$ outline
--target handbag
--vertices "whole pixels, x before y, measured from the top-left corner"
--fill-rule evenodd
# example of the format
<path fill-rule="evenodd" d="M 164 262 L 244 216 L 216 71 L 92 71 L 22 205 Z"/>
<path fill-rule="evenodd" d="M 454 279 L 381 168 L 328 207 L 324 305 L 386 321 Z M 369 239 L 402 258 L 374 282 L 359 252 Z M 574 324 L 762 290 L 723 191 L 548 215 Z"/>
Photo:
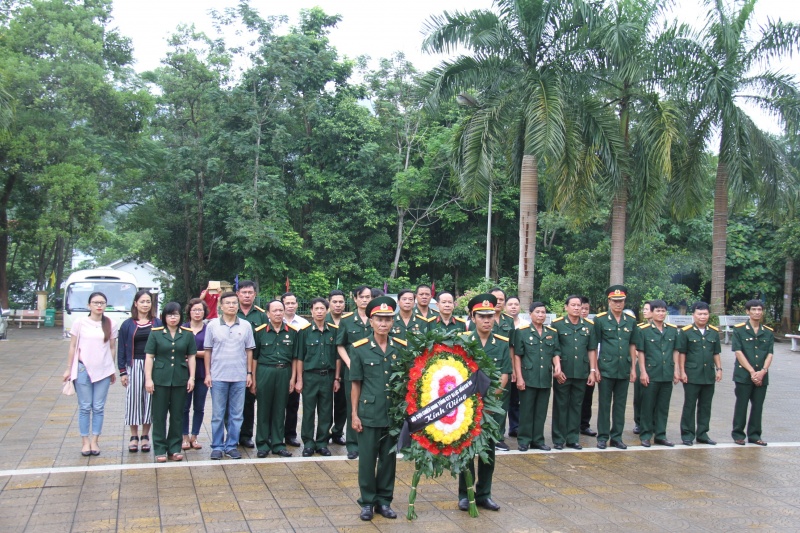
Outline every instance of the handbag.
<path fill-rule="evenodd" d="M 73 382 L 71 380 L 67 380 L 66 382 L 65 380 L 62 390 L 62 394 L 67 396 L 71 396 L 75 394 L 75 390 Z"/>

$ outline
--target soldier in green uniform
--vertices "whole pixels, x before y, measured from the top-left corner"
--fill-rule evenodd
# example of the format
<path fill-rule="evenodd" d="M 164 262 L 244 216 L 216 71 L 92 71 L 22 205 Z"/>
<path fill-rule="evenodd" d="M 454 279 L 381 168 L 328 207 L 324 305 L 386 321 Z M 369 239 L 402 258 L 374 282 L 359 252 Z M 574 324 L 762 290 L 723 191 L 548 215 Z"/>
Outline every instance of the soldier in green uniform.
<path fill-rule="evenodd" d="M 554 373 L 561 375 L 559 336 L 556 329 L 544 324 L 546 317 L 546 306 L 541 302 L 533 302 L 530 307 L 531 324 L 525 324 L 516 330 L 514 345 L 514 369 L 516 376 L 516 386 L 520 392 L 520 414 L 518 443 L 519 451 L 527 451 L 529 446 L 544 451 L 549 451 L 550 447 L 545 444 L 544 428 Z"/>
<path fill-rule="evenodd" d="M 265 310 L 255 305 L 254 304 L 256 293 L 255 283 L 250 280 L 244 280 L 239 282 L 238 288 L 236 293 L 239 303 L 238 317 L 245 320 L 251 324 L 254 329 L 268 322 L 267 316 Z M 248 388 L 245 393 L 245 399 L 243 417 L 243 421 L 239 438 L 239 444 L 246 448 L 254 448 L 253 436 L 253 432 L 255 420 L 255 405 L 256 397 Z"/>
<path fill-rule="evenodd" d="M 428 324 L 432 323 L 438 316 L 437 312 L 433 311 L 429 306 L 433 296 L 432 287 L 426 284 L 421 284 L 417 286 L 415 293 L 415 298 L 414 315 Z"/>
<path fill-rule="evenodd" d="M 454 295 L 448 291 L 443 291 L 438 294 L 439 315 L 430 322 L 428 327 L 432 329 L 438 329 L 447 332 L 453 331 L 462 332 L 467 331 L 467 325 L 466 320 L 453 316 L 454 304 Z"/>
<path fill-rule="evenodd" d="M 419 316 L 414 313 L 414 293 L 409 289 L 401 289 L 398 293 L 398 301 L 397 303 L 398 311 L 397 315 L 395 315 L 391 332 L 392 336 L 406 340 L 408 332 L 419 334 L 424 333 L 427 329 L 428 324 L 427 320 Z"/>
<path fill-rule="evenodd" d="M 303 411 L 301 432 L 304 448 L 301 454 L 305 457 L 311 457 L 315 452 L 323 456 L 332 455 L 327 446 L 332 419 L 333 395 L 335 367 L 338 356 L 335 340 L 338 328 L 335 324 L 325 322 L 329 302 L 323 298 L 314 298 L 311 302 L 312 323 L 301 330 L 298 353 L 296 391 L 302 393 Z M 317 419 L 316 435 L 314 431 L 315 415 Z"/>
<path fill-rule="evenodd" d="M 582 449 L 579 439 L 582 403 L 587 385 L 594 385 L 597 372 L 597 339 L 594 327 L 594 322 L 581 316 L 581 297 L 577 295 L 569 295 L 565 303 L 566 316 L 553 321 L 552 326 L 557 332 L 561 354 L 561 373 L 555 373 L 553 384 L 552 437 L 555 448 L 560 450 L 565 446 L 575 449 Z"/>
<path fill-rule="evenodd" d="M 347 418 L 347 401 L 345 395 L 341 377 L 334 378 L 333 411 L 333 424 L 330 431 L 331 442 L 344 446 L 346 443 L 344 436 L 345 426 Z M 346 305 L 345 295 L 341 290 L 335 289 L 329 293 L 328 301 L 330 306 L 329 311 L 325 318 L 325 322 L 336 327 L 337 333 L 340 322 L 344 316 Z M 342 363 L 338 356 L 338 349 L 337 351 L 335 376 L 341 376 L 342 372 L 341 367 Z M 353 314 L 348 312 L 348 316 Z"/>
<path fill-rule="evenodd" d="M 604 450 L 610 437 L 610 445 L 625 450 L 628 446 L 622 441 L 629 384 L 635 380 L 636 349 L 632 342 L 632 337 L 637 326 L 634 314 L 624 310 L 627 288 L 621 285 L 612 285 L 607 290 L 609 312 L 598 313 L 594 321 L 595 331 L 600 347 L 598 366 L 599 395 L 597 448 Z"/>
<path fill-rule="evenodd" d="M 749 320 L 734 327 L 732 342 L 732 348 L 736 356 L 733 378 L 736 398 L 733 421 L 732 437 L 737 445 L 744 445 L 745 441 L 763 446 L 768 444 L 762 440 L 762 412 L 768 384 L 768 370 L 773 359 L 774 337 L 772 329 L 762 324 L 764 305 L 760 300 L 750 300 L 745 305 Z M 750 416 L 747 420 L 748 403 L 750 406 Z M 747 423 L 747 430 L 745 434 L 745 423 Z"/>
<path fill-rule="evenodd" d="M 680 379 L 679 353 L 677 349 L 681 332 L 675 325 L 666 323 L 667 305 L 663 300 L 652 300 L 650 304 L 652 315 L 652 323 L 637 327 L 634 337 L 638 358 L 640 381 L 642 385 L 641 424 L 640 440 L 643 447 L 651 447 L 651 438 L 655 444 L 671 447 L 675 444 L 666 438 L 666 429 L 668 418 L 670 401 L 673 387 Z"/>
<path fill-rule="evenodd" d="M 692 446 L 696 436 L 697 443 L 716 445 L 715 441 L 708 436 L 713 396 L 715 391 L 715 383 L 722 380 L 721 343 L 718 328 L 708 324 L 710 313 L 708 304 L 704 302 L 696 302 L 693 309 L 693 324 L 683 327 L 678 344 L 679 362 L 684 391 L 684 402 L 680 424 L 682 444 Z"/>
<path fill-rule="evenodd" d="M 291 457 L 292 453 L 287 450 L 284 441 L 284 428 L 286 405 L 290 394 L 295 388 L 297 366 L 295 362 L 299 353 L 298 330 L 292 326 L 283 322 L 284 306 L 280 300 L 272 300 L 267 305 L 269 322 L 254 329 L 256 346 L 253 357 L 253 370 L 256 376 L 256 395 L 259 406 L 256 433 L 257 457 L 262 458 L 267 457 L 270 451 L 281 457 Z"/>
<path fill-rule="evenodd" d="M 337 364 L 337 371 L 336 380 L 344 379 L 339 382 L 344 384 L 347 407 L 347 419 L 345 432 L 347 456 L 350 460 L 358 458 L 358 446 L 357 435 L 353 429 L 350 417 L 352 410 L 350 402 L 351 397 L 350 364 L 349 350 L 353 343 L 369 336 L 372 331 L 366 311 L 366 307 L 372 298 L 372 292 L 370 288 L 365 286 L 360 286 L 353 292 L 357 310 L 353 313 L 344 314 L 340 323 L 336 339 L 338 354 L 343 365 Z"/>
<path fill-rule="evenodd" d="M 396 303 L 392 298 L 383 296 L 374 299 L 367 304 L 366 311 L 370 319 L 373 334 L 352 344 L 350 353 L 351 403 L 353 407 L 351 415 L 352 427 L 358 434 L 359 453 L 358 476 L 361 497 L 358 502 L 362 507 L 360 518 L 365 521 L 373 518 L 373 510 L 386 518 L 394 519 L 397 515 L 391 508 L 395 481 L 396 459 L 394 453 L 397 438 L 389 436 L 389 380 L 397 360 L 399 346 L 406 346 L 405 340 L 389 337 Z"/>
<path fill-rule="evenodd" d="M 643 388 L 640 381 L 639 366 L 637 360 L 636 369 L 637 373 L 633 388 L 634 388 L 633 406 L 634 418 L 634 424 L 633 433 L 639 435 L 641 430 L 640 427 L 641 419 L 640 415 L 641 411 L 641 404 Z M 640 327 L 652 323 L 652 310 L 650 301 L 642 304 L 642 316 L 645 320 L 637 326 Z"/>
<path fill-rule="evenodd" d="M 509 348 L 509 338 L 493 332 L 494 317 L 497 298 L 492 294 L 478 294 L 469 301 L 468 305 L 472 322 L 477 328 L 473 331 L 464 333 L 467 339 L 479 342 L 485 353 L 494 363 L 501 373 L 501 388 L 495 392 L 502 397 L 503 412 L 491 414 L 499 424 L 505 421 L 509 398 L 507 389 L 510 379 L 510 375 L 513 371 Z M 492 481 L 495 464 L 495 450 L 487 449 L 488 461 L 478 460 L 478 471 L 477 480 L 474 474 L 474 466 L 471 462 L 468 467 L 472 475 L 472 479 L 477 481 L 475 495 L 477 505 L 490 510 L 497 511 L 501 507 L 491 498 Z M 465 511 L 469 510 L 468 492 L 465 478 L 462 473 L 459 477 L 459 499 L 458 506 L 460 510 Z"/>
<path fill-rule="evenodd" d="M 161 318 L 164 326 L 152 329 L 145 348 L 145 390 L 152 394 L 153 450 L 157 462 L 166 462 L 168 455 L 171 460 L 180 461 L 184 458 L 181 452 L 182 434 L 182 419 L 187 393 L 194 389 L 196 342 L 191 328 L 181 328 L 181 306 L 176 302 L 170 302 L 164 307 Z M 167 434 L 167 420 L 169 414 L 169 430 Z"/>

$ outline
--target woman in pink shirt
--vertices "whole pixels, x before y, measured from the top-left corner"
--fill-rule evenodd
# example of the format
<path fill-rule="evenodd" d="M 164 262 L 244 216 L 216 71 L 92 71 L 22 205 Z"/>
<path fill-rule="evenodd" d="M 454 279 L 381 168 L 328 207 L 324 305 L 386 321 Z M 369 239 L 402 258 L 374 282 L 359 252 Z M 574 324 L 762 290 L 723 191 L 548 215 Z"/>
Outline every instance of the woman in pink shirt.
<path fill-rule="evenodd" d="M 110 385 L 114 383 L 116 378 L 114 365 L 116 348 L 116 342 L 111 342 L 118 336 L 112 320 L 103 314 L 108 300 L 102 292 L 93 292 L 89 298 L 90 316 L 76 320 L 70 332 L 71 338 L 68 359 L 68 367 L 63 376 L 65 382 L 69 380 L 73 381 L 79 406 L 79 428 L 83 442 L 81 454 L 85 456 L 100 454 L 98 440 L 102 430 L 105 402 Z"/>

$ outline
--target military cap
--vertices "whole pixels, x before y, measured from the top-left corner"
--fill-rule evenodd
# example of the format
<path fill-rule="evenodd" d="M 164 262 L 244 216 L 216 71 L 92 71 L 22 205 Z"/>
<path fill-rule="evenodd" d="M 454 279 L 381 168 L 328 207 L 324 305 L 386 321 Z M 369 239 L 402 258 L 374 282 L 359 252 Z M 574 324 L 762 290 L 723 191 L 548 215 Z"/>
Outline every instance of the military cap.
<path fill-rule="evenodd" d="M 628 289 L 623 285 L 611 285 L 606 291 L 608 299 L 615 300 L 625 300 L 627 296 Z"/>
<path fill-rule="evenodd" d="M 383 296 L 372 299 L 366 306 L 366 313 L 368 317 L 377 316 L 393 316 L 395 312 L 396 304 L 395 300 L 392 298 L 387 296 Z"/>
<path fill-rule="evenodd" d="M 487 293 L 479 294 L 472 298 L 468 303 L 468 307 L 471 315 L 473 313 L 491 315 L 495 314 L 495 307 L 497 303 L 497 299 L 494 295 Z"/>

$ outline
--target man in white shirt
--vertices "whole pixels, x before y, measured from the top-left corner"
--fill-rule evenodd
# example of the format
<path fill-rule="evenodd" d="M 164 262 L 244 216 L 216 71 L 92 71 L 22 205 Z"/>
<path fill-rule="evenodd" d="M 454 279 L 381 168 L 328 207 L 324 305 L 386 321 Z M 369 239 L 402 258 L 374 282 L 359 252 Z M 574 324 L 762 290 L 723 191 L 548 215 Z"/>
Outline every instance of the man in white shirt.
<path fill-rule="evenodd" d="M 286 409 L 285 426 L 285 443 L 290 446 L 299 447 L 300 443 L 297 437 L 297 433 L 298 413 L 300 401 L 300 393 L 296 391 L 290 393 Z M 284 305 L 284 322 L 289 325 L 294 326 L 298 331 L 310 325 L 310 322 L 304 318 L 296 314 L 298 306 L 297 298 L 295 294 L 291 292 L 286 292 L 281 296 L 281 300 Z"/>

